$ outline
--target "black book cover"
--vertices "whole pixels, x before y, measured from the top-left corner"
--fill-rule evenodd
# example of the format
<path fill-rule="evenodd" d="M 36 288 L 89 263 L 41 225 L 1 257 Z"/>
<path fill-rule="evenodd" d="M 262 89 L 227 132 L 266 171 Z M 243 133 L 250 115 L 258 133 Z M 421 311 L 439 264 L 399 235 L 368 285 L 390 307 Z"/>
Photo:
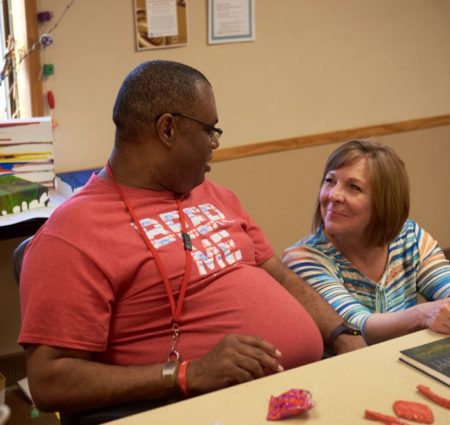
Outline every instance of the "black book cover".
<path fill-rule="evenodd" d="M 450 337 L 449 337 L 400 351 L 401 355 L 400 360 L 412 366 L 450 386 Z"/>

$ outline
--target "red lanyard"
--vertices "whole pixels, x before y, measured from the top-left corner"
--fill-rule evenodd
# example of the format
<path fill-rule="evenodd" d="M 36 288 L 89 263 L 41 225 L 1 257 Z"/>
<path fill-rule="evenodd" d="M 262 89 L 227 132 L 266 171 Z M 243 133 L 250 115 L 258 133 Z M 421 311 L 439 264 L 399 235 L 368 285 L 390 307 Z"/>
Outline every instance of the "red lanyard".
<path fill-rule="evenodd" d="M 110 165 L 108 160 L 106 167 L 108 175 L 117 189 L 141 236 L 154 258 L 163 280 L 171 308 L 173 340 L 171 351 L 169 352 L 168 361 L 174 360 L 178 361 L 180 357 L 177 348 L 177 340 L 180 333 L 179 323 L 185 295 L 191 270 L 192 261 L 192 257 L 190 253 L 192 249 L 191 239 L 187 231 L 184 214 L 181 207 L 181 201 L 175 198 L 177 206 L 181 227 L 181 236 L 183 240 L 185 253 L 185 271 L 181 285 L 180 292 L 177 303 L 173 294 L 167 272 L 156 249 L 147 236 L 144 229 L 136 215 L 134 210 L 124 192 L 113 175 Z"/>

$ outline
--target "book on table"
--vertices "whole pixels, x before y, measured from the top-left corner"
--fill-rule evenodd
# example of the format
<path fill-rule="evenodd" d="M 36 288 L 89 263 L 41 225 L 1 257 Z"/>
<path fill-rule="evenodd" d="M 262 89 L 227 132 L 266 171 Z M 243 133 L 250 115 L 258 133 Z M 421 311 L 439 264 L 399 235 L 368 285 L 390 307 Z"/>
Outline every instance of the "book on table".
<path fill-rule="evenodd" d="M 450 337 L 406 349 L 400 351 L 400 360 L 440 381 L 449 386 L 450 386 Z"/>

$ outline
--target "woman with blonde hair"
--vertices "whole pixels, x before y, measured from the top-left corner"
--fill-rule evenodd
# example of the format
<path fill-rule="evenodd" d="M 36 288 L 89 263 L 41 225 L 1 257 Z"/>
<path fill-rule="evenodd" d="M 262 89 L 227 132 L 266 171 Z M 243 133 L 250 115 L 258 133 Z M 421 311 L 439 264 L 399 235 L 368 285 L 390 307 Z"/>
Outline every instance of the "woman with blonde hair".
<path fill-rule="evenodd" d="M 442 251 L 432 236 L 412 220 L 408 219 L 410 202 L 408 176 L 403 162 L 392 148 L 373 141 L 353 140 L 338 147 L 329 157 L 323 175 L 313 220 L 313 234 L 299 241 L 284 251 L 283 262 L 321 294 L 341 316 L 345 322 L 332 333 L 330 345 L 331 350 L 335 338 L 342 332 L 357 334 L 361 332 L 367 343 L 372 344 L 425 328 L 450 335 L 450 266 Z M 418 293 L 430 302 L 417 303 Z"/>

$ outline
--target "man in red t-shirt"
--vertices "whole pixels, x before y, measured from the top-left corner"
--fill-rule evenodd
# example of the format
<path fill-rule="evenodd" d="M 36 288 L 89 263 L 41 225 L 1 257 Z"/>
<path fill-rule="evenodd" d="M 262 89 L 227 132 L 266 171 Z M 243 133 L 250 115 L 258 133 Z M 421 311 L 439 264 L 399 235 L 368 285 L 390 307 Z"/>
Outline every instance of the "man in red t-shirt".
<path fill-rule="evenodd" d="M 159 400 L 160 404 L 185 396 L 204 393 L 318 360 L 322 357 L 323 345 L 333 333 L 337 353 L 365 346 L 363 338 L 331 332 L 342 324 L 342 320 L 320 296 L 280 262 L 259 228 L 248 215 L 232 192 L 204 178 L 222 130 L 215 127 L 218 120 L 212 87 L 199 71 L 182 64 L 166 61 L 152 61 L 140 65 L 126 77 L 117 97 L 113 114 L 116 130 L 115 146 L 107 166 L 91 179 L 84 189 L 57 209 L 36 235 L 25 255 L 21 279 L 22 327 L 19 342 L 26 347 L 30 388 L 37 406 L 42 410 L 85 411 L 131 402 Z"/>

